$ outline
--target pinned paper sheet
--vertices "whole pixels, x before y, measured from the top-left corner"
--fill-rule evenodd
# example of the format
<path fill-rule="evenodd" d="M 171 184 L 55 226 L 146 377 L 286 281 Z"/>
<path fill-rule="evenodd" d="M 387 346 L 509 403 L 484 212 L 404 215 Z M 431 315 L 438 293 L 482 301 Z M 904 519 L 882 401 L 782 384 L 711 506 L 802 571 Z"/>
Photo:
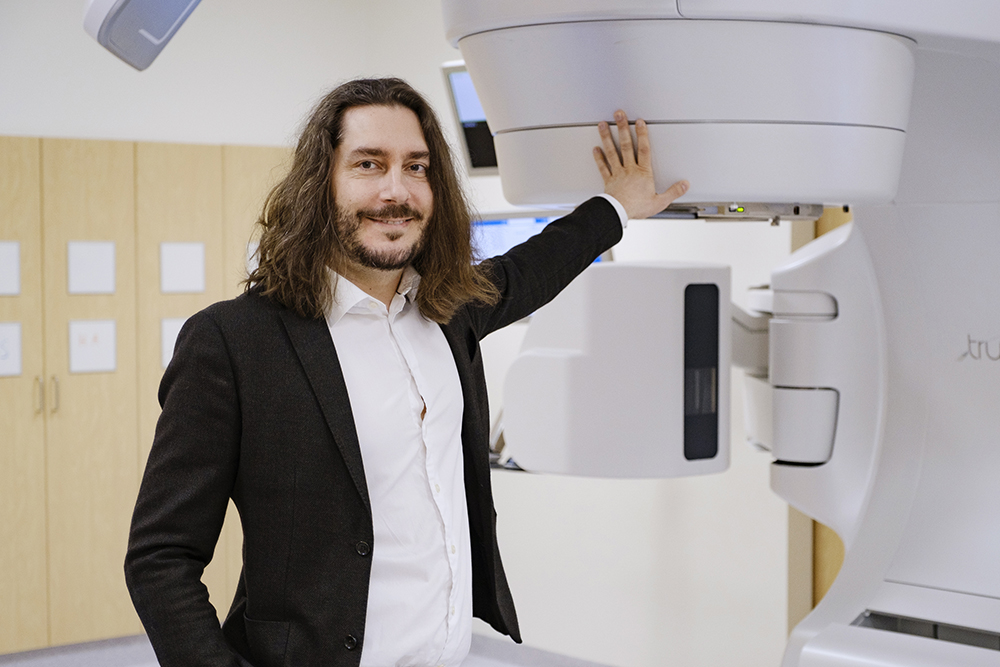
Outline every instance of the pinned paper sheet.
<path fill-rule="evenodd" d="M 21 322 L 0 322 L 0 377 L 20 376 L 22 372 Z"/>
<path fill-rule="evenodd" d="M 68 293 L 72 295 L 99 294 L 115 294 L 115 243 L 111 241 L 69 241 L 68 246 Z"/>
<path fill-rule="evenodd" d="M 188 318 L 165 318 L 161 320 L 161 355 L 162 367 L 166 369 L 173 356 L 176 340 L 183 325 Z"/>
<path fill-rule="evenodd" d="M 259 248 L 259 241 L 250 241 L 247 246 L 246 263 L 247 276 L 258 268 L 259 264 L 259 256 L 258 252 Z"/>
<path fill-rule="evenodd" d="M 160 245 L 160 261 L 161 293 L 205 293 L 205 248 L 204 243 L 192 243 L 164 242 Z"/>
<path fill-rule="evenodd" d="M 16 241 L 0 241 L 0 296 L 15 296 L 20 294 L 20 243 Z"/>
<path fill-rule="evenodd" d="M 87 373 L 114 372 L 116 368 L 116 322 L 112 320 L 70 320 L 69 325 L 69 363 L 71 373 Z"/>

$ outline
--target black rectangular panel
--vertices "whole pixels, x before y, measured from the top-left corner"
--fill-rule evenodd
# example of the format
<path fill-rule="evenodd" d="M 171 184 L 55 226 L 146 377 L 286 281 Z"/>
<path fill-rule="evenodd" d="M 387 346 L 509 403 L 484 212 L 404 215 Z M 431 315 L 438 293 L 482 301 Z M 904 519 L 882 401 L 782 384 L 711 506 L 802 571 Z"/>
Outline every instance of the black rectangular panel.
<path fill-rule="evenodd" d="M 463 122 L 462 126 L 469 153 L 471 166 L 475 168 L 492 167 L 497 167 L 497 160 L 493 138 L 487 123 L 484 119 L 483 121 Z"/>
<path fill-rule="evenodd" d="M 709 459 L 717 456 L 719 431 L 718 420 L 719 328 L 719 290 L 716 284 L 690 284 L 685 289 L 684 336 L 684 455 L 687 460 Z"/>

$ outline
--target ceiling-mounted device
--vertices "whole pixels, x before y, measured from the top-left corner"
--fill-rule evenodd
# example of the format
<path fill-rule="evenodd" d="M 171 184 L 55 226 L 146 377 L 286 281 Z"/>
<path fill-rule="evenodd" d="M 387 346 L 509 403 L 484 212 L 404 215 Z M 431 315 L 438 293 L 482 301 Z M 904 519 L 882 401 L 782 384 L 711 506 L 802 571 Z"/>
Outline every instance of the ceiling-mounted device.
<path fill-rule="evenodd" d="M 84 28 L 95 40 L 122 60 L 138 70 L 145 70 L 156 58 L 187 18 L 199 4 L 200 0 L 89 0 L 85 13 Z"/>

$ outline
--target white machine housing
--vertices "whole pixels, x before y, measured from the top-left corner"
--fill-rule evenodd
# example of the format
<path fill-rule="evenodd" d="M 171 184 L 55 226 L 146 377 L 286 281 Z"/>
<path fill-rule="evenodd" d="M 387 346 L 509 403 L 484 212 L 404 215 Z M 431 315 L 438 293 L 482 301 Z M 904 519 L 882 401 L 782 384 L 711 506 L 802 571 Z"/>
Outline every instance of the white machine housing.
<path fill-rule="evenodd" d="M 763 391 L 771 393 L 764 403 L 771 408 L 771 454 L 778 464 L 772 467 L 772 485 L 788 502 L 835 530 L 847 544 L 853 543 L 874 464 L 884 383 L 886 340 L 872 262 L 863 238 L 849 222 L 801 248 L 773 272 L 765 313 L 769 314 L 769 373 Z M 748 385 L 761 382 L 749 377 Z"/>
<path fill-rule="evenodd" d="M 784 667 L 1000 665 L 1000 409 L 1000 197 L 1000 4 L 989 0 L 836 2 L 832 0 L 444 0 L 445 31 L 461 49 L 494 132 L 505 195 L 516 204 L 574 203 L 602 189 L 590 156 L 596 124 L 620 108 L 649 122 L 658 189 L 684 177 L 693 185 L 681 202 L 690 206 L 725 201 L 852 205 L 855 224 L 797 254 L 773 275 L 774 298 L 796 292 L 826 295 L 835 307 L 808 314 L 793 295 L 790 311 L 772 318 L 769 393 L 778 418 L 771 433 L 780 455 L 805 458 L 774 461 L 771 487 L 792 504 L 835 527 L 848 547 L 840 574 L 818 607 L 793 630 L 783 661 Z M 822 424 L 808 433 L 801 418 L 801 410 L 822 415 Z"/>
<path fill-rule="evenodd" d="M 686 201 L 827 202 L 887 201 L 895 191 L 903 149 L 914 66 L 912 41 L 887 33 L 802 24 L 717 21 L 636 20 L 611 10 L 606 20 L 585 19 L 586 13 L 573 11 L 564 22 L 539 24 L 525 16 L 523 24 L 466 35 L 458 41 L 493 132 L 504 193 L 509 201 L 524 204 L 577 203 L 603 187 L 592 164 L 593 126 L 622 106 L 630 118 L 644 117 L 654 146 L 654 170 L 660 190 L 683 177 L 693 184 Z M 478 4 L 454 2 L 444 6 L 460 20 L 474 13 Z"/>
<path fill-rule="evenodd" d="M 508 370 L 504 392 L 504 453 L 526 470 L 586 476 L 633 478 L 669 477 L 722 472 L 729 464 L 730 280 L 729 267 L 706 265 L 601 263 L 592 265 L 552 301 L 533 316 L 519 355 Z"/>

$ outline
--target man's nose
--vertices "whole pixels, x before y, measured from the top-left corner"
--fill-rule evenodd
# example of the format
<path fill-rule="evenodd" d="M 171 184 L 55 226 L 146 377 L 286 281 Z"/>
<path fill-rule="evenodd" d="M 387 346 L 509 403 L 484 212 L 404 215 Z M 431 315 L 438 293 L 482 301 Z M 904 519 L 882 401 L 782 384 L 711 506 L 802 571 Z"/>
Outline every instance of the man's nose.
<path fill-rule="evenodd" d="M 389 170 L 383 178 L 381 197 L 383 201 L 390 201 L 398 203 L 402 203 L 408 200 L 410 193 L 404 181 L 403 176 L 398 170 Z"/>

